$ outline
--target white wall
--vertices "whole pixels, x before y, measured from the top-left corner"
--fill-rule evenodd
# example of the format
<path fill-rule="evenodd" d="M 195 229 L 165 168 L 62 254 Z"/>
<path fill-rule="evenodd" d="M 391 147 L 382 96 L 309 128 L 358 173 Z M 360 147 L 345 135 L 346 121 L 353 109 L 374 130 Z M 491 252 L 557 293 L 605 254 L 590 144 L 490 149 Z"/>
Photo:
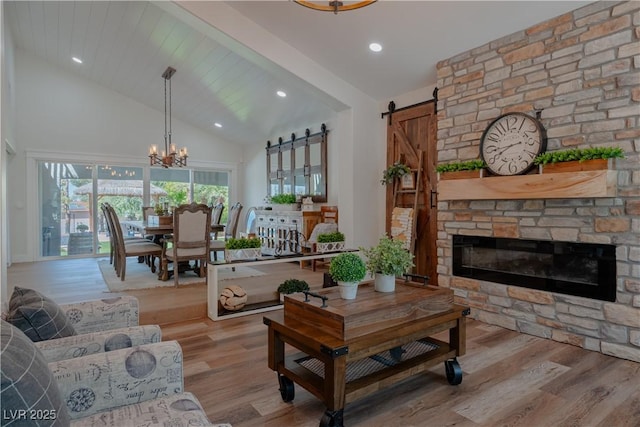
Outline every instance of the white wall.
<path fill-rule="evenodd" d="M 33 186 L 38 181 L 32 176 L 35 172 L 35 157 L 41 157 L 51 153 L 52 158 L 81 159 L 144 166 L 148 164 L 148 150 L 151 143 L 162 144 L 164 129 L 164 113 L 136 102 L 129 98 L 86 80 L 76 77 L 17 48 L 15 56 L 16 78 L 16 158 L 10 163 L 8 176 L 10 217 L 9 224 L 14 236 L 32 237 L 11 240 L 10 248 L 14 261 L 33 261 L 37 250 L 34 244 L 38 236 L 32 236 L 35 225 L 33 209 L 37 209 L 37 188 L 27 187 L 28 183 Z M 174 139 L 179 146 L 187 145 L 190 155 L 190 165 L 197 167 L 217 167 L 233 170 L 232 178 L 237 187 L 233 196 L 242 200 L 242 173 L 243 149 L 174 118 L 172 123 Z M 38 153 L 34 158 L 33 151 Z"/>

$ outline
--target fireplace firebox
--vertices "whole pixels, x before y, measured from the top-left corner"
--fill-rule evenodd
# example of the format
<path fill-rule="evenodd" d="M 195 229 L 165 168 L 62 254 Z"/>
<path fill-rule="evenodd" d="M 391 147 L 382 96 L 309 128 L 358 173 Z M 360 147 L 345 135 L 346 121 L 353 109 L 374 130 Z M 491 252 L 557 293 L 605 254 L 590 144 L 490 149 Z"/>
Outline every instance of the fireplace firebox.
<path fill-rule="evenodd" d="M 453 235 L 453 275 L 498 283 L 614 302 L 616 297 L 616 262 L 614 245 L 568 242 Z"/>

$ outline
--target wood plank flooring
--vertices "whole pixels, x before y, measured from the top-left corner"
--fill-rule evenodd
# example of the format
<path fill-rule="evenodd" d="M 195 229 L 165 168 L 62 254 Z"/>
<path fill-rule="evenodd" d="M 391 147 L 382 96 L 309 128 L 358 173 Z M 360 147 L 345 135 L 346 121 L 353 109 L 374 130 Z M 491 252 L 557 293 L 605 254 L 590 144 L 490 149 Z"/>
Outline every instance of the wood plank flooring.
<path fill-rule="evenodd" d="M 345 425 L 352 427 L 460 426 L 464 427 L 523 426 L 640 427 L 640 364 L 592 352 L 573 346 L 522 334 L 470 320 L 467 332 L 467 354 L 459 358 L 464 374 L 462 384 L 453 387 L 446 381 L 443 365 L 348 405 L 345 410 Z M 267 337 L 261 314 L 216 322 L 203 318 L 163 326 L 163 339 L 178 339 L 184 351 L 185 388 L 199 398 L 212 422 L 230 422 L 236 427 L 317 426 L 325 408 L 313 395 L 296 386 L 294 402 L 285 403 L 281 400 L 275 373 L 267 369 Z M 106 290 L 95 259 L 53 261 L 14 265 L 8 269 L 9 286 L 16 284 L 38 289 L 59 301 L 84 299 L 103 295 Z M 175 307 L 183 297 L 182 289 L 170 288 L 168 295 L 158 299 L 143 295 L 140 302 L 146 313 Z"/>

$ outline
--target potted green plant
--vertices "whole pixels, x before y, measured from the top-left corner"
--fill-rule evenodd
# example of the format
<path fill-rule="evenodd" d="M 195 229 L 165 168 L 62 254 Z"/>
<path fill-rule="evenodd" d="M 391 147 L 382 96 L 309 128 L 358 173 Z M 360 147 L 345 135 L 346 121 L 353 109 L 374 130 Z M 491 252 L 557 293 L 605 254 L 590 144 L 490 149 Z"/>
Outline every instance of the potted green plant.
<path fill-rule="evenodd" d="M 334 280 L 338 282 L 341 298 L 346 299 L 356 299 L 358 283 L 363 280 L 366 274 L 366 268 L 364 262 L 357 254 L 350 252 L 346 252 L 340 254 L 332 259 L 329 269 L 329 273 Z"/>
<path fill-rule="evenodd" d="M 439 180 L 446 179 L 457 179 L 478 178 L 484 176 L 484 170 L 486 167 L 486 163 L 480 159 L 474 159 L 474 160 L 446 163 L 448 164 L 441 164 L 436 167 L 436 172 L 437 170 Z"/>
<path fill-rule="evenodd" d="M 540 154 L 534 160 L 534 164 L 539 165 L 539 173 L 566 172 L 612 169 L 611 159 L 621 158 L 625 157 L 624 151 L 618 147 L 591 147 L 582 149 L 578 148 L 565 150 L 549 151 Z"/>
<path fill-rule="evenodd" d="M 225 242 L 225 260 L 228 262 L 239 260 L 259 259 L 261 255 L 261 240 L 258 238 L 231 238 Z"/>
<path fill-rule="evenodd" d="M 381 292 L 393 292 L 395 289 L 395 278 L 405 273 L 414 265 L 413 261 L 414 255 L 404 248 L 402 241 L 390 239 L 386 234 L 379 239 L 378 245 L 368 249 L 360 248 L 361 251 L 366 258 L 365 264 L 368 271 L 375 276 L 375 290 Z"/>
<path fill-rule="evenodd" d="M 344 245 L 345 237 L 342 232 L 336 231 L 337 232 L 319 234 L 317 237 L 316 251 L 320 253 L 333 252 L 340 251 L 344 249 Z"/>
<path fill-rule="evenodd" d="M 297 195 L 290 193 L 282 193 L 284 194 L 279 194 L 271 196 L 270 201 L 272 205 L 276 205 L 273 209 L 280 210 L 289 210 L 293 211 L 298 209 L 298 204 Z"/>
<path fill-rule="evenodd" d="M 310 287 L 306 281 L 292 278 L 286 280 L 280 284 L 277 290 L 280 294 L 280 300 L 283 301 L 285 294 L 290 294 L 294 293 L 299 292 L 309 291 Z"/>
<path fill-rule="evenodd" d="M 398 162 L 396 162 L 386 168 L 383 172 L 383 177 L 381 181 L 382 185 L 388 185 L 393 183 L 394 181 L 411 172 L 411 170 L 408 165 Z"/>

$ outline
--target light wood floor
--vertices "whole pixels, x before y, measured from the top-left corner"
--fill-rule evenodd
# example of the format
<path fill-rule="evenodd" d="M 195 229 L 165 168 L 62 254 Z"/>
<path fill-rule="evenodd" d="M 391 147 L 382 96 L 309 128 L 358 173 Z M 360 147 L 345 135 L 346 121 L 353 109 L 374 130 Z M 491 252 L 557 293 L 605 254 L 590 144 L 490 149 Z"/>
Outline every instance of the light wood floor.
<path fill-rule="evenodd" d="M 522 334 L 470 320 L 468 324 L 467 354 L 459 358 L 464 374 L 462 384 L 453 387 L 447 383 L 442 366 L 434 367 L 429 373 L 418 375 L 347 406 L 345 410 L 345 425 L 351 427 L 470 426 L 569 426 L 640 427 L 640 364 L 581 349 L 573 346 Z M 275 373 L 267 368 L 267 333 L 260 314 L 216 322 L 203 318 L 163 326 L 163 339 L 178 339 L 184 352 L 186 390 L 197 395 L 212 422 L 230 422 L 236 427 L 296 427 L 317 426 L 325 408 L 314 396 L 297 386 L 293 403 L 281 401 Z M 9 286 L 16 284 L 39 289 L 61 302 L 103 296 L 106 289 L 95 259 L 54 261 L 14 265 L 8 270 Z M 179 304 L 185 293 L 170 287 L 168 295 L 151 301 L 143 295 L 140 302 L 145 309 L 162 310 Z"/>

